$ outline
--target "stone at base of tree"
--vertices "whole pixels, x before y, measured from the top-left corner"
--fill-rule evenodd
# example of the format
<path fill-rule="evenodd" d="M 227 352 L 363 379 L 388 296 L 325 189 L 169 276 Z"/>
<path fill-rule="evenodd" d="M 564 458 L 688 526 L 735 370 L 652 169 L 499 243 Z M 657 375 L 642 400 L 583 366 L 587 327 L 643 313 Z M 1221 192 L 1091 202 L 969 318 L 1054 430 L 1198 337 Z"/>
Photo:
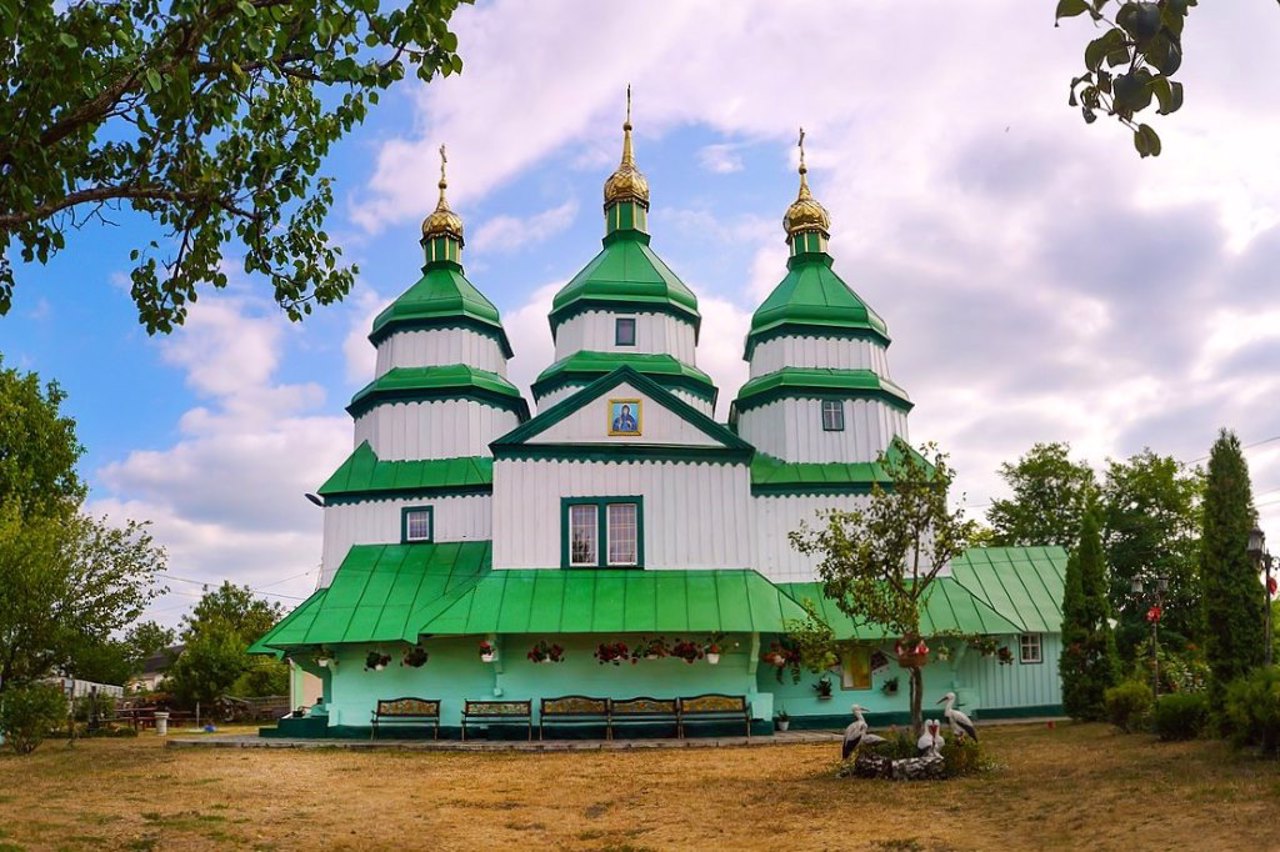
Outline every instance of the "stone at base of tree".
<path fill-rule="evenodd" d="M 919 757 L 894 760 L 878 755 L 867 753 L 860 753 L 852 760 L 843 765 L 839 773 L 843 777 L 873 778 L 902 781 L 932 780 L 944 778 L 945 761 L 940 754 L 930 754 Z"/>

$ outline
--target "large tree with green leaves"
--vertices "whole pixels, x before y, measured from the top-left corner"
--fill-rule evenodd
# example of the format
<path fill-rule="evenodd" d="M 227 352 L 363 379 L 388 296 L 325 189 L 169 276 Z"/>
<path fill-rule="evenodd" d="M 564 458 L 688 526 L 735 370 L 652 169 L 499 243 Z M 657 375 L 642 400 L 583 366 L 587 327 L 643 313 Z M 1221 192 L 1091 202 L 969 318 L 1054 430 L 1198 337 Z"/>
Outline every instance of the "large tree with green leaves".
<path fill-rule="evenodd" d="M 1103 719 L 1105 714 L 1104 691 L 1115 685 L 1119 674 L 1119 663 L 1114 634 L 1110 622 L 1109 586 L 1096 511 L 1090 508 L 1084 516 L 1077 546 L 1068 558 L 1065 580 L 1060 668 L 1064 711 L 1074 718 L 1086 720 Z"/>
<path fill-rule="evenodd" d="M 1122 652 L 1130 656 L 1135 645 L 1142 641 L 1149 629 L 1146 619 L 1149 598 L 1131 593 L 1132 579 L 1141 579 L 1146 589 L 1155 589 L 1157 577 L 1167 580 L 1161 624 L 1162 636 L 1172 641 L 1189 641 L 1199 637 L 1201 623 L 1200 590 L 1197 574 L 1204 473 L 1199 469 L 1190 469 L 1171 456 L 1161 456 L 1147 449 L 1124 461 L 1109 461 L 1100 496 L 1104 547 L 1111 576 L 1111 599 L 1120 623 L 1118 635 Z"/>
<path fill-rule="evenodd" d="M 61 407 L 67 396 L 55 381 L 42 386 L 36 374 L 3 368 L 3 359 L 0 355 L 0 504 L 13 503 L 23 518 L 67 514 L 76 510 L 87 492 L 74 467 L 84 451 L 76 436 L 74 420 L 62 412 Z"/>
<path fill-rule="evenodd" d="M 142 323 L 152 333 L 181 324 L 200 287 L 225 287 L 227 261 L 240 253 L 244 271 L 269 280 L 277 302 L 293 320 L 348 293 L 356 269 L 345 267 L 322 224 L 332 202 L 331 180 L 319 171 L 332 145 L 363 120 L 379 94 L 411 71 L 423 81 L 462 70 L 456 38 L 447 25 L 460 0 L 306 0 L 144 0 L 59 3 L 49 0 L 0 0 L 0 315 L 9 310 L 15 281 L 10 252 L 19 249 L 22 260 L 44 262 L 65 247 L 69 233 L 90 223 L 106 223 L 122 206 L 155 221 L 157 237 L 132 251 L 132 294 Z"/>
<path fill-rule="evenodd" d="M 1220 710 L 1227 683 L 1262 664 L 1264 657 L 1264 591 L 1256 565 L 1247 553 L 1248 537 L 1256 518 L 1248 469 L 1239 441 L 1235 434 L 1224 429 L 1210 451 L 1203 507 L 1203 526 L 1200 555 L 1200 584 L 1205 626 L 1204 647 L 1210 671 L 1210 705 Z"/>
<path fill-rule="evenodd" d="M 812 529 L 806 524 L 789 534 L 793 547 L 820 559 L 817 570 L 825 594 L 856 623 L 874 625 L 897 637 L 908 649 L 921 639 L 921 611 L 932 583 L 948 562 L 967 547 L 975 531 L 974 523 L 964 518 L 963 509 L 949 510 L 948 493 L 955 476 L 946 456 L 929 444 L 919 454 L 898 443 L 879 459 L 891 480 L 883 487 L 876 483 L 866 504 L 852 510 L 830 510 L 820 513 L 821 525 Z M 922 728 L 923 677 L 918 662 L 909 665 L 912 724 L 917 736 Z"/>
<path fill-rule="evenodd" d="M 1012 498 L 993 500 L 987 514 L 987 521 L 994 530 L 993 543 L 1000 546 L 1028 546 L 1059 545 L 1070 551 L 1074 549 L 1085 512 L 1097 489 L 1094 471 L 1086 461 L 1073 461 L 1070 457 L 1070 445 L 1064 442 L 1036 443 L 1015 463 L 1003 463 L 998 473 L 1013 492 Z"/>
<path fill-rule="evenodd" d="M 206 591 L 190 612 L 183 617 L 182 638 L 186 647 L 169 671 L 166 685 L 181 701 L 209 703 L 223 695 L 281 694 L 287 687 L 287 668 L 284 663 L 267 657 L 247 655 L 249 645 L 268 631 L 284 615 L 282 607 L 257 596 L 247 587 L 224 582 L 221 586 Z"/>

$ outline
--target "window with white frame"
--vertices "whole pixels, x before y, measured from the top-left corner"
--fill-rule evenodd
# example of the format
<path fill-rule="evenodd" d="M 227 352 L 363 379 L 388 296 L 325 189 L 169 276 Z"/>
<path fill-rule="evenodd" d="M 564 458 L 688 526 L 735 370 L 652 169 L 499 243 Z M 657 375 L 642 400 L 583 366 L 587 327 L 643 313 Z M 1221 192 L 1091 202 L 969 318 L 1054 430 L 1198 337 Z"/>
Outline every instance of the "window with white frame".
<path fill-rule="evenodd" d="M 598 507 L 593 504 L 577 504 L 568 506 L 569 518 L 569 565 L 574 566 L 594 566 L 598 564 Z"/>
<path fill-rule="evenodd" d="M 431 507 L 410 507 L 402 510 L 402 541 L 407 543 L 433 542 L 433 512 Z"/>
<path fill-rule="evenodd" d="M 843 431 L 845 427 L 843 402 L 839 400 L 823 400 L 821 404 L 823 431 Z"/>
<path fill-rule="evenodd" d="M 1022 634 L 1019 641 L 1020 647 L 1020 662 L 1026 664 L 1038 664 L 1043 662 L 1041 634 Z"/>
<path fill-rule="evenodd" d="M 562 568 L 597 567 L 638 568 L 643 566 L 643 497 L 629 497 L 562 498 L 562 527 L 564 538 L 562 553 Z"/>

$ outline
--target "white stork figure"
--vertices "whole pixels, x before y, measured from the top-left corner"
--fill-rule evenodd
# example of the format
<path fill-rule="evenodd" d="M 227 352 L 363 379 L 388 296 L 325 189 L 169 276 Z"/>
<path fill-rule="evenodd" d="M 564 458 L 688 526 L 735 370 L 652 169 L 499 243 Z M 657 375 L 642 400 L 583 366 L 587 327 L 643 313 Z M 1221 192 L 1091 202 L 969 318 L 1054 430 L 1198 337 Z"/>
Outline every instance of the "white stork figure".
<path fill-rule="evenodd" d="M 863 716 L 864 708 L 857 704 L 853 704 L 852 709 L 855 719 L 845 730 L 842 746 L 842 759 L 847 760 L 859 745 L 872 745 L 886 741 L 883 737 L 868 733 L 868 725 Z"/>
<path fill-rule="evenodd" d="M 921 756 L 939 753 L 945 742 L 940 733 L 940 722 L 935 719 L 928 719 L 926 723 L 926 729 L 917 742 L 918 750 Z"/>
<path fill-rule="evenodd" d="M 957 736 L 964 735 L 970 737 L 976 742 L 978 738 L 976 729 L 969 717 L 961 711 L 955 709 L 956 693 L 948 692 L 937 703 L 946 705 L 943 712 L 949 723 L 952 733 Z"/>

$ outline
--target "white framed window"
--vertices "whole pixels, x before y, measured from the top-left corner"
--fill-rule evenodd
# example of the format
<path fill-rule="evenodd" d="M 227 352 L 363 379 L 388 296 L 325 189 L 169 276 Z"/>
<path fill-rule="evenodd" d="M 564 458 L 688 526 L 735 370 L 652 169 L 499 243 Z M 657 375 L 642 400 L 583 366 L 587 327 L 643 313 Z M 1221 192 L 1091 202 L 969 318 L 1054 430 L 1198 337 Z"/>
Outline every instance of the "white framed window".
<path fill-rule="evenodd" d="M 402 510 L 402 543 L 420 543 L 433 541 L 433 512 L 432 507 L 410 507 Z"/>
<path fill-rule="evenodd" d="M 1043 662 L 1042 647 L 1042 638 L 1040 634 L 1023 634 L 1019 637 L 1020 655 L 1020 662 L 1024 664 L 1039 664 Z"/>
<path fill-rule="evenodd" d="M 633 317 L 616 318 L 615 329 L 615 345 L 622 346 L 636 346 L 636 319 Z"/>
<path fill-rule="evenodd" d="M 821 407 L 823 431 L 844 431 L 845 427 L 843 400 L 821 400 Z"/>
<path fill-rule="evenodd" d="M 611 566 L 635 566 L 638 562 L 638 508 L 636 503 L 609 503 L 607 507 L 607 524 L 606 535 L 608 546 L 608 557 L 607 564 Z"/>
<path fill-rule="evenodd" d="M 594 566 L 598 564 L 598 507 L 593 504 L 577 504 L 569 506 L 569 564 L 573 566 Z"/>

